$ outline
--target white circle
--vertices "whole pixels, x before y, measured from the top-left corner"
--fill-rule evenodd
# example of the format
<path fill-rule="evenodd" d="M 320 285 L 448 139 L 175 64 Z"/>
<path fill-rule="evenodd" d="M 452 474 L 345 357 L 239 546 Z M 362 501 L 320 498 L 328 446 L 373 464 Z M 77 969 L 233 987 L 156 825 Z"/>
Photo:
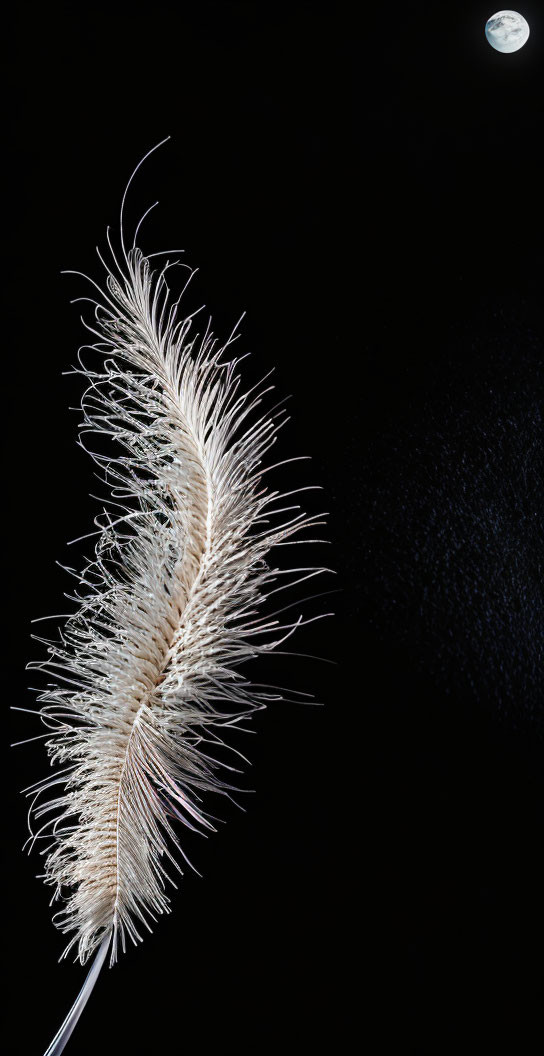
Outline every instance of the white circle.
<path fill-rule="evenodd" d="M 528 40 L 530 31 L 528 23 L 524 17 L 515 11 L 507 10 L 502 10 L 490 17 L 486 23 L 485 32 L 488 41 L 494 49 L 503 53 L 512 53 L 520 49 Z"/>

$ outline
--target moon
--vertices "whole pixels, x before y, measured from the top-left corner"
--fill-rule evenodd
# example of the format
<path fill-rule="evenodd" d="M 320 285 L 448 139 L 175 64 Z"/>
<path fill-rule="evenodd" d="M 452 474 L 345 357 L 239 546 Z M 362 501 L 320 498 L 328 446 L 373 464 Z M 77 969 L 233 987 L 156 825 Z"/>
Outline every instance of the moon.
<path fill-rule="evenodd" d="M 486 24 L 485 33 L 487 40 L 495 50 L 504 53 L 512 53 L 519 50 L 528 40 L 530 31 L 528 23 L 522 15 L 512 10 L 501 10 L 489 18 Z"/>

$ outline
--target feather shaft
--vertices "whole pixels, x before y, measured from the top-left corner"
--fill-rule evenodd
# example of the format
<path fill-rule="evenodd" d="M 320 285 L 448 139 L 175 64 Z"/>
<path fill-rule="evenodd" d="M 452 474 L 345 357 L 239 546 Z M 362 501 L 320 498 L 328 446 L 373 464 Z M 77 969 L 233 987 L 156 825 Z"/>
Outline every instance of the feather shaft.
<path fill-rule="evenodd" d="M 90 997 L 107 954 L 108 947 L 112 936 L 108 933 L 104 936 L 79 994 L 71 1009 L 44 1055 L 45 1056 L 60 1056 L 64 1049 Z"/>

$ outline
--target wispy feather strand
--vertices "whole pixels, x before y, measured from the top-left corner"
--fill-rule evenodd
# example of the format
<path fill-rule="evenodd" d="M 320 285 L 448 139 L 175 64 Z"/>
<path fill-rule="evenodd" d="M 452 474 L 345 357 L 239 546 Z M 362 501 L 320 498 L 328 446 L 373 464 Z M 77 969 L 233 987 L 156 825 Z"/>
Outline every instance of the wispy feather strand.
<path fill-rule="evenodd" d="M 269 564 L 269 551 L 320 520 L 306 516 L 283 495 L 264 486 L 265 460 L 285 414 L 257 411 L 268 388 L 241 393 L 236 359 L 226 355 L 233 337 L 219 348 L 210 331 L 195 335 L 192 317 L 181 317 L 165 280 L 172 261 L 156 272 L 137 246 L 124 250 L 122 215 L 120 264 L 112 248 L 103 292 L 95 283 L 94 320 L 87 327 L 99 341 L 80 351 L 78 372 L 87 380 L 79 442 L 85 447 L 104 436 L 117 446 L 113 455 L 89 449 L 112 496 L 98 520 L 94 557 L 77 577 L 77 607 L 54 642 L 47 640 L 48 659 L 31 664 L 54 678 L 40 697 L 42 719 L 50 731 L 46 745 L 55 770 L 31 789 L 32 842 L 49 837 L 44 876 L 64 905 L 54 918 L 83 964 L 99 946 L 101 964 L 111 939 L 111 964 L 128 937 L 135 942 L 170 905 L 166 885 L 185 859 L 179 825 L 205 832 L 215 827 L 203 799 L 208 792 L 230 794 L 225 738 L 246 717 L 278 695 L 251 684 L 239 671 L 241 663 L 279 646 L 303 620 L 282 624 L 277 615 L 262 615 L 264 599 L 290 583 L 319 574 L 320 568 L 280 570 Z M 101 354 L 99 368 L 84 364 L 85 349 Z"/>

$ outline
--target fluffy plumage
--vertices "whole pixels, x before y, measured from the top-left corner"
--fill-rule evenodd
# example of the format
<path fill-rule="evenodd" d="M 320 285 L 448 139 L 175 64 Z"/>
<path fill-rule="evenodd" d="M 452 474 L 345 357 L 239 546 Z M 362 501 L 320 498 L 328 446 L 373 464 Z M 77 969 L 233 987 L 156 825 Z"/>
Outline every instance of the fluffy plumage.
<path fill-rule="evenodd" d="M 204 798 L 210 790 L 229 795 L 224 739 L 233 726 L 278 695 L 251 685 L 239 670 L 241 663 L 278 646 L 303 619 L 286 624 L 261 610 L 267 596 L 324 569 L 277 570 L 268 560 L 270 550 L 319 520 L 307 517 L 280 492 L 266 490 L 263 459 L 272 446 L 284 412 L 258 412 L 265 391 L 241 392 L 236 360 L 210 334 L 196 335 L 194 320 L 182 316 L 167 287 L 166 274 L 172 263 L 156 271 L 137 247 L 125 250 L 121 213 L 121 243 L 118 260 L 111 246 L 104 291 L 94 283 L 94 319 L 88 327 L 98 340 L 78 360 L 86 384 L 79 438 L 99 466 L 112 498 L 98 519 L 95 556 L 77 577 L 77 610 L 66 622 L 58 640 L 47 641 L 48 659 L 30 665 L 48 673 L 49 684 L 40 698 L 42 719 L 52 732 L 46 744 L 55 770 L 32 790 L 33 837 L 50 837 L 44 876 L 64 905 L 54 918 L 83 963 L 111 937 L 111 962 L 130 937 L 135 943 L 169 905 L 167 882 L 184 858 L 182 829 L 213 829 Z M 104 437 L 113 449 L 104 455 Z"/>

